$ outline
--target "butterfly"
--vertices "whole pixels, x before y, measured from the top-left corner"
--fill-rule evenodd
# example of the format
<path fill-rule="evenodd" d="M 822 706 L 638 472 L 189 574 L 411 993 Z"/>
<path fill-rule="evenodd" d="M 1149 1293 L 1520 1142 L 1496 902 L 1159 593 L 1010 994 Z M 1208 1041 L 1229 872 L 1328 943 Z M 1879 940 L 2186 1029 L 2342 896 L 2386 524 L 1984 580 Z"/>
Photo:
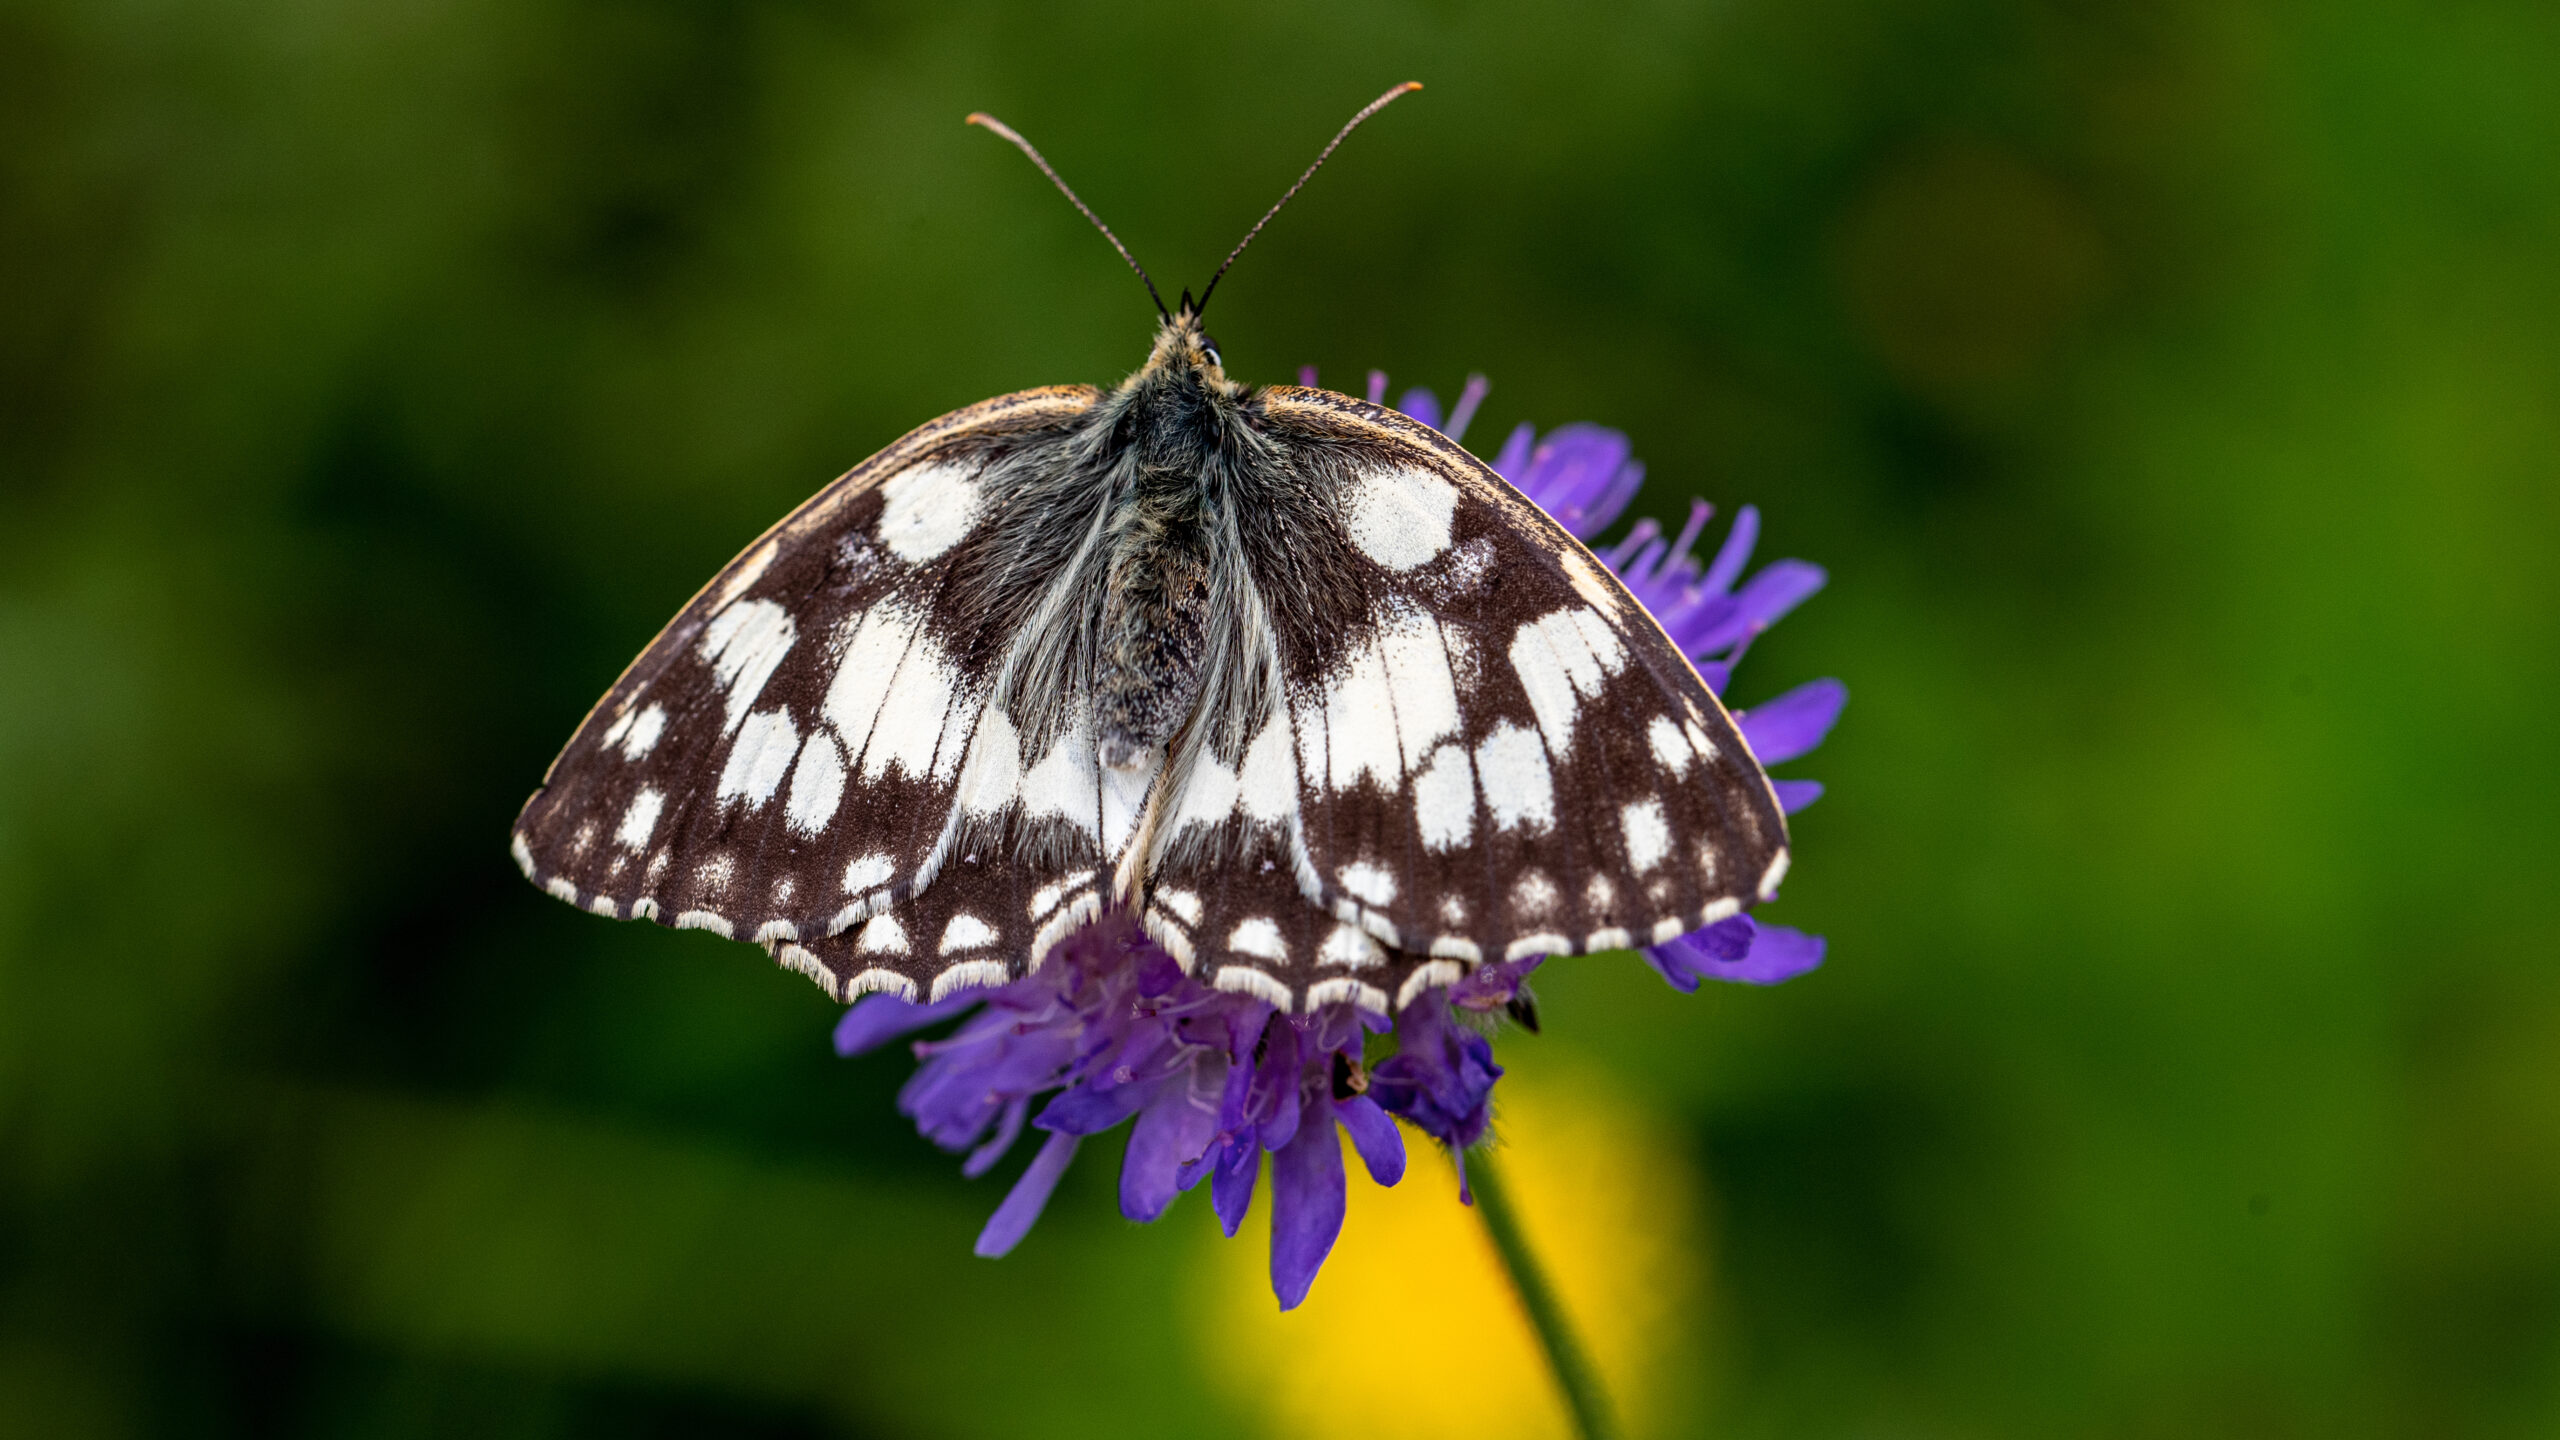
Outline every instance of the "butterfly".
<path fill-rule="evenodd" d="M 1115 387 L 1053 386 L 999 396 L 927 423 L 848 471 L 745 548 L 684 607 L 594 706 L 517 819 L 511 851 L 528 878 L 571 905 L 757 943 L 841 1001 L 872 992 L 932 1000 L 1022 977 L 1079 928 L 1128 916 L 1196 978 L 1301 1013 L 1342 1001 L 1383 1014 L 1488 962 L 1658 944 L 1772 897 L 1788 863 L 1786 824 L 1768 779 L 1712 690 L 1604 564 L 1490 468 L 1432 428 L 1380 405 L 1319 389 L 1231 380 L 1201 317 L 1225 270 L 1355 127 L 1416 85 L 1403 85 L 1355 115 L 1193 299 L 1167 310 L 1147 273 L 1026 140 L 986 115 L 970 116 L 1029 155 L 1139 273 L 1161 317 L 1146 364 Z"/>

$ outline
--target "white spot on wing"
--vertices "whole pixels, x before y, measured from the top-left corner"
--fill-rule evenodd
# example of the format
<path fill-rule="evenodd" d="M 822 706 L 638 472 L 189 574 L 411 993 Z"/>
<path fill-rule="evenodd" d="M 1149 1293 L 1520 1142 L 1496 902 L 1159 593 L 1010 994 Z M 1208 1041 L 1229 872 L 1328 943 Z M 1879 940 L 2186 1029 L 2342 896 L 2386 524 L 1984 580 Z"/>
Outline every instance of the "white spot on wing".
<path fill-rule="evenodd" d="M 785 816 L 793 829 L 812 836 L 823 830 L 834 817 L 842 796 L 845 778 L 844 760 L 834 741 L 822 728 L 808 738 L 793 772 Z"/>
<path fill-rule="evenodd" d="M 1656 868 L 1669 853 L 1671 846 L 1671 831 L 1663 806 L 1658 798 L 1649 797 L 1643 800 L 1626 804 L 1621 811 L 1622 827 L 1630 861 L 1637 874 L 1647 873 Z"/>
<path fill-rule="evenodd" d="M 1277 924 L 1270 917 L 1248 917 L 1238 924 L 1226 943 L 1231 951 L 1277 963 L 1286 962 L 1288 947 Z"/>
<path fill-rule="evenodd" d="M 1395 1001 L 1398 1010 L 1408 1006 L 1427 989 L 1447 987 L 1462 979 L 1465 972 L 1459 964 L 1444 959 L 1419 965 L 1400 988 Z"/>
<path fill-rule="evenodd" d="M 1190 890 L 1173 887 L 1163 887 L 1156 892 L 1155 899 L 1185 924 L 1196 927 L 1204 915 L 1204 907 L 1198 894 Z"/>
<path fill-rule="evenodd" d="M 733 927 L 727 918 L 715 912 L 704 910 L 688 910 L 675 917 L 673 928 L 706 930 L 723 938 L 733 938 Z"/>
<path fill-rule="evenodd" d="M 705 627 L 697 647 L 702 658 L 711 665 L 716 680 L 725 690 L 726 726 L 736 729 L 794 643 L 797 629 L 788 613 L 773 601 L 757 600 L 740 603 L 720 612 Z"/>
<path fill-rule="evenodd" d="M 785 708 L 751 714 L 739 728 L 716 788 L 718 800 L 744 798 L 750 810 L 760 809 L 777 792 L 799 749 L 801 737 Z"/>
<path fill-rule="evenodd" d="M 1369 559 L 1390 570 L 1407 571 L 1434 558 L 1449 547 L 1458 492 L 1449 480 L 1419 467 L 1365 470 L 1351 480 L 1346 497 L 1346 518 L 1352 540 Z"/>
<path fill-rule="evenodd" d="M 1383 867 L 1366 861 L 1359 861 L 1340 867 L 1339 876 L 1343 889 L 1367 904 L 1383 907 L 1392 903 L 1397 892 L 1395 877 Z"/>
<path fill-rule="evenodd" d="M 1487 807 L 1495 826 L 1541 833 L 1553 827 L 1555 817 L 1552 781 L 1546 757 L 1538 735 L 1507 720 L 1498 724 L 1477 747 L 1475 759 Z"/>
<path fill-rule="evenodd" d="M 930 772 L 958 677 L 939 644 L 931 635 L 917 633 L 911 639 L 887 689 L 861 760 L 861 774 L 865 781 L 879 780 L 893 767 L 921 780 Z"/>
<path fill-rule="evenodd" d="M 1598 695 L 1606 677 L 1623 669 L 1627 655 L 1622 641 L 1595 611 L 1578 607 L 1558 611 L 1519 627 L 1508 653 L 1551 751 L 1559 757 L 1569 754 L 1581 701 Z"/>
<path fill-rule="evenodd" d="M 874 917 L 864 924 L 855 947 L 858 954 L 905 954 L 910 952 L 910 940 L 902 924 L 892 915 L 885 914 Z"/>
<path fill-rule="evenodd" d="M 1275 705 L 1271 718 L 1247 750 L 1239 775 L 1238 801 L 1247 817 L 1260 822 L 1279 822 L 1297 812 L 1298 771 L 1292 763 L 1289 732 L 1283 707 Z"/>
<path fill-rule="evenodd" d="M 652 835 L 663 808 L 665 795 L 654 787 L 644 787 L 637 792 L 615 832 L 616 843 L 635 851 L 645 849 Z"/>
<path fill-rule="evenodd" d="M 1195 761 L 1173 814 L 1169 830 L 1174 835 L 1194 826 L 1215 827 L 1235 813 L 1240 800 L 1240 776 L 1204 750 Z"/>
<path fill-rule="evenodd" d="M 983 949 L 994 944 L 999 938 L 998 932 L 981 919 L 961 911 L 952 916 L 939 942 L 939 952 L 946 955 L 971 950 Z"/>
<path fill-rule="evenodd" d="M 859 857 L 848 863 L 844 878 L 844 890 L 850 894 L 857 894 L 877 888 L 887 883 L 894 873 L 894 860 L 887 853 L 874 853 Z"/>
<path fill-rule="evenodd" d="M 1717 757 L 1717 748 L 1695 720 L 1684 723 L 1684 732 L 1696 754 L 1703 760 L 1711 762 Z"/>
<path fill-rule="evenodd" d="M 1031 817 L 1056 816 L 1066 818 L 1090 835 L 1099 838 L 1097 755 L 1089 730 L 1082 723 L 1060 732 L 1046 755 L 1021 778 L 1019 792 L 1025 814 Z"/>
<path fill-rule="evenodd" d="M 1424 610 L 1400 607 L 1375 642 L 1384 664 L 1402 761 L 1407 772 L 1419 767 L 1433 746 L 1458 733 L 1460 720 L 1457 694 L 1441 626 Z"/>
<path fill-rule="evenodd" d="M 1621 606 L 1620 598 L 1608 585 L 1591 559 L 1578 545 L 1560 551 L 1557 557 L 1560 565 L 1577 592 L 1593 606 L 1606 613 L 1617 613 Z"/>
<path fill-rule="evenodd" d="M 884 508 L 876 532 L 881 543 L 900 559 L 918 565 L 941 556 L 959 542 L 973 525 L 981 497 L 974 467 L 938 462 L 913 466 L 883 483 Z"/>
<path fill-rule="evenodd" d="M 1401 784 L 1402 768 L 1387 669 L 1375 643 L 1367 643 L 1353 651 L 1348 665 L 1329 685 L 1324 704 L 1324 732 L 1329 748 L 1327 778 L 1330 789 L 1343 792 L 1356 786 L 1363 775 L 1373 775 L 1381 787 L 1392 794 Z"/>
<path fill-rule="evenodd" d="M 1375 939 L 1363 929 L 1354 924 L 1341 924 L 1328 934 L 1320 946 L 1316 958 L 1319 964 L 1363 969 L 1384 962 L 1384 952 Z"/>
<path fill-rule="evenodd" d="M 1005 963 L 995 960 L 962 961 L 947 967 L 934 978 L 931 999 L 938 1002 L 960 992 L 1003 985 L 1010 977 Z"/>
<path fill-rule="evenodd" d="M 893 993 L 913 1003 L 920 989 L 912 978 L 890 969 L 875 967 L 859 972 L 846 984 L 843 999 L 850 1001 L 865 994 L 876 992 Z"/>
<path fill-rule="evenodd" d="M 849 760 L 862 754 L 900 663 L 916 631 L 918 621 L 901 607 L 887 604 L 848 617 L 839 628 L 843 652 L 821 705 L 821 715 L 837 731 Z"/>
<path fill-rule="evenodd" d="M 1762 901 L 1775 899 L 1780 884 L 1786 874 L 1790 864 L 1790 855 L 1782 848 L 1771 860 L 1760 882 L 1757 894 Z"/>
<path fill-rule="evenodd" d="M 1475 807 L 1475 781 L 1464 746 L 1453 742 L 1440 745 L 1413 778 L 1414 813 L 1422 841 L 1428 849 L 1444 853 L 1463 847 L 1472 836 Z"/>
<path fill-rule="evenodd" d="M 1013 800 L 1021 785 L 1020 741 L 1007 712 L 991 706 L 983 711 L 972 739 L 956 797 L 957 806 L 967 814 L 982 816 L 997 813 Z"/>
<path fill-rule="evenodd" d="M 652 704 L 640 710 L 633 720 L 629 731 L 620 743 L 626 759 L 637 761 L 650 753 L 663 734 L 666 721 L 666 711 L 662 705 Z"/>
<path fill-rule="evenodd" d="M 1676 723 L 1668 715 L 1657 715 L 1648 723 L 1647 737 L 1654 755 L 1663 768 L 1675 776 L 1683 774 L 1695 761 L 1695 750 Z"/>
<path fill-rule="evenodd" d="M 1515 913 L 1523 919 L 1534 919 L 1550 914 L 1560 899 L 1559 891 L 1543 871 L 1532 869 L 1517 876 L 1512 886 L 1511 901 Z"/>
<path fill-rule="evenodd" d="M 1310 1012 L 1325 1004 L 1347 1003 L 1379 1015 L 1387 1014 L 1388 998 L 1384 990 L 1376 986 L 1345 977 L 1318 981 L 1309 987 L 1307 1007 Z"/>
<path fill-rule="evenodd" d="M 1285 1012 L 1289 1007 L 1291 998 L 1288 987 L 1276 979 L 1248 966 L 1228 965 L 1218 971 L 1213 981 L 1215 988 L 1225 992 L 1245 994 L 1261 1000 Z"/>

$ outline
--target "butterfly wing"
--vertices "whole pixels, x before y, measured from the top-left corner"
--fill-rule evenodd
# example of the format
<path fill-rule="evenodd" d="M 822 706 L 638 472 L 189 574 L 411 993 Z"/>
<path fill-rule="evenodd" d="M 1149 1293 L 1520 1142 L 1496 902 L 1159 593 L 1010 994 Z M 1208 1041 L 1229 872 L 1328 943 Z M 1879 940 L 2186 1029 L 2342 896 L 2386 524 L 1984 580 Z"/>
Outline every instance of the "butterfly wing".
<path fill-rule="evenodd" d="M 1000 397 L 924 425 L 832 483 L 731 561 L 661 632 L 591 711 L 518 817 L 511 849 L 528 877 L 565 900 L 601 914 L 648 919 L 783 947 L 838 931 L 925 889 L 954 849 L 973 793 L 994 806 L 1014 801 L 1025 771 L 1013 729 L 989 719 L 992 673 L 1029 607 L 955 603 L 950 590 L 984 571 L 962 562 L 1009 503 L 1000 468 L 1072 434 L 1099 398 L 1090 387 L 1055 387 Z M 1052 785 L 1058 814 L 1097 812 L 1104 806 L 1090 765 Z"/>
<path fill-rule="evenodd" d="M 1384 408 L 1320 391 L 1279 387 L 1260 393 L 1258 421 L 1283 470 L 1261 508 L 1306 507 L 1289 543 L 1244 547 L 1266 612 L 1280 706 L 1236 763 L 1195 763 L 1160 837 L 1150 928 L 1185 941 L 1219 985 L 1308 1003 L 1339 997 L 1379 1007 L 1483 961 L 1651 944 L 1714 922 L 1772 894 L 1786 864 L 1786 824 L 1765 775 L 1722 706 L 1641 605 L 1585 547 L 1484 465 L 1433 430 Z M 1191 923 L 1163 898 L 1171 891 L 1199 897 Z"/>

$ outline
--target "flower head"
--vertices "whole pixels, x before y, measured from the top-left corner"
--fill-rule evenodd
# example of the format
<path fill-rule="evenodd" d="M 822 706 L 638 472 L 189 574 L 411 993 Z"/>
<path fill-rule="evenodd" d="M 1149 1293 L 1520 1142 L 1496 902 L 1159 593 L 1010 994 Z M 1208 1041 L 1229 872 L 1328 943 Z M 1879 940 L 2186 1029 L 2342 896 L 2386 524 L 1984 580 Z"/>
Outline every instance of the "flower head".
<path fill-rule="evenodd" d="M 1216 990 L 1190 977 L 1123 912 L 1109 912 L 1059 945 L 1035 972 L 1011 983 L 926 1004 L 874 993 L 848 1011 L 835 1031 L 838 1051 L 855 1055 L 963 1016 L 948 1036 L 913 1044 L 919 1063 L 898 1104 L 934 1144 L 965 1156 L 963 1174 L 985 1174 L 1032 1128 L 1046 1138 L 978 1237 L 977 1254 L 1003 1256 L 1029 1232 L 1084 1138 L 1132 1121 L 1119 1182 L 1121 1212 L 1145 1222 L 1205 1180 L 1222 1227 L 1232 1236 L 1250 1208 L 1264 1154 L 1272 1158 L 1272 1285 L 1284 1310 L 1302 1301 L 1343 1225 L 1347 1193 L 1339 1130 L 1381 1186 L 1401 1179 L 1406 1159 L 1396 1116 L 1452 1150 L 1465 1196 L 1464 1152 L 1487 1134 L 1498 1079 L 1491 1035 L 1506 1013 L 1535 1025 L 1527 982 L 1544 957 L 1484 963 L 1447 988 L 1423 990 L 1390 1021 L 1342 1002 L 1294 1016 L 1250 996 Z M 1714 512 L 1700 501 L 1672 539 L 1647 518 L 1601 555 L 1720 695 L 1751 641 L 1824 584 L 1823 570 L 1785 559 L 1746 575 L 1760 517 L 1744 506 L 1711 559 L 1692 553 Z M 1510 434 L 1492 467 L 1581 539 L 1599 535 L 1624 511 L 1645 477 L 1620 431 L 1570 424 L 1541 437 L 1525 423 Z M 1739 915 L 1643 951 L 1648 964 L 1682 992 L 1706 978 L 1769 985 L 1816 968 L 1825 953 L 1822 939 Z M 1847 698 L 1839 681 L 1818 679 L 1734 717 L 1757 759 L 1771 767 L 1805 755 L 1823 740 Z M 1431 391 L 1408 390 L 1398 407 L 1459 441 L 1487 391 L 1473 376 L 1445 420 Z M 1779 803 L 1792 814 L 1820 796 L 1819 783 L 1775 780 Z M 1394 1051 L 1371 1071 L 1363 1064 L 1370 1037 L 1392 1031 Z M 1383 404 L 1388 377 L 1370 372 L 1368 398 Z"/>

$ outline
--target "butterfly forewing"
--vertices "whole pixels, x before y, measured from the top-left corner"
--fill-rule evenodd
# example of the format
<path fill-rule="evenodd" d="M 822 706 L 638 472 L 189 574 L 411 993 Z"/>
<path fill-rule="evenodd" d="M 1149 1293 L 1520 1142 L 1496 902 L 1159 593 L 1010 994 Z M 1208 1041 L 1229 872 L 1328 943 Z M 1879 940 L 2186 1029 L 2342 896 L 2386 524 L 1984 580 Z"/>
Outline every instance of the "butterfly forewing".
<path fill-rule="evenodd" d="M 596 705 L 518 817 L 513 850 L 529 877 L 566 900 L 601 913 L 657 920 L 779 946 L 828 933 L 923 887 L 944 845 L 986 710 L 991 673 L 980 652 L 1001 647 L 1017 617 L 969 610 L 948 594 L 958 572 L 947 562 L 1002 506 L 983 481 L 1010 453 L 1052 442 L 1092 408 L 1097 391 L 1062 386 L 1001 397 L 925 425 L 833 483 L 750 546 L 685 607 Z"/>

